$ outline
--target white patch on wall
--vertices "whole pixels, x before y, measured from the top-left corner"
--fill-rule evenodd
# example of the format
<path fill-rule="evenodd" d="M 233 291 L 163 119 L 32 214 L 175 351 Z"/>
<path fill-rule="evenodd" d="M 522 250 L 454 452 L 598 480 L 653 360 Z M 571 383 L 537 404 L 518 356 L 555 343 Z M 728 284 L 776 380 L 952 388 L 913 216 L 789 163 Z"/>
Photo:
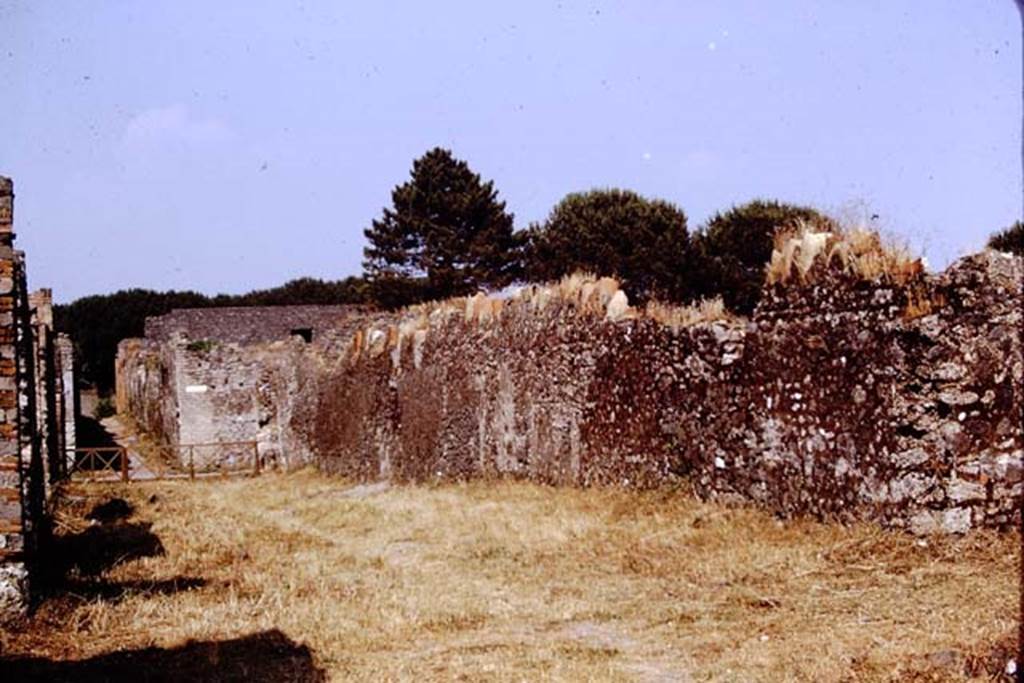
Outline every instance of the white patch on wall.
<path fill-rule="evenodd" d="M 185 389 L 185 393 L 206 393 L 210 387 L 204 384 L 200 384 L 198 385 L 187 385 Z"/>

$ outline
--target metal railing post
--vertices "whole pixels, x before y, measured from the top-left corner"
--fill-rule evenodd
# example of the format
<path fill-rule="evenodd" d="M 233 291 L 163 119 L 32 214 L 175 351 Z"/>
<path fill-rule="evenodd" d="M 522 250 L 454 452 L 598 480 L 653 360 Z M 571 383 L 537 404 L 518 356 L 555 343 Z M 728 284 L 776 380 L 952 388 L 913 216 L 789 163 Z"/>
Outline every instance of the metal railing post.
<path fill-rule="evenodd" d="M 195 480 L 194 454 L 194 447 L 190 445 L 189 448 L 189 472 L 190 480 Z"/>

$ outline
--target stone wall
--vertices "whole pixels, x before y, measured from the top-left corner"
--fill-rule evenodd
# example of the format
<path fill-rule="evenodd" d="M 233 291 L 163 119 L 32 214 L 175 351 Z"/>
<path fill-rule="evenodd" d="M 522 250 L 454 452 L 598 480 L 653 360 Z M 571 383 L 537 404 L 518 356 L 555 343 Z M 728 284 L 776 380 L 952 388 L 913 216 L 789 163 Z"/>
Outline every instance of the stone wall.
<path fill-rule="evenodd" d="M 322 381 L 311 443 L 324 470 L 364 478 L 432 479 L 499 474 L 568 484 L 644 486 L 681 483 L 705 498 L 756 502 L 780 514 L 869 519 L 919 532 L 962 532 L 974 526 L 1009 527 L 1021 489 L 1021 419 L 1020 260 L 990 251 L 958 262 L 945 273 L 896 286 L 823 271 L 811 284 L 772 287 L 752 320 L 723 320 L 675 326 L 635 312 L 622 315 L 606 297 L 593 312 L 585 286 L 573 294 L 533 288 L 509 303 L 469 300 L 366 330 L 341 365 Z"/>
<path fill-rule="evenodd" d="M 76 426 L 76 420 L 80 412 L 79 395 L 77 389 L 77 376 L 74 358 L 74 346 L 70 337 L 66 334 L 60 333 L 56 337 L 55 347 L 57 371 L 60 377 L 59 386 L 61 393 L 61 399 L 58 404 L 57 423 L 61 426 L 59 430 L 59 452 L 65 453 L 65 467 L 70 467 L 74 462 L 74 452 L 77 447 Z"/>
<path fill-rule="evenodd" d="M 174 335 L 179 334 L 195 342 L 206 341 L 245 344 L 262 343 L 283 340 L 295 334 L 305 334 L 310 342 L 324 331 L 335 327 L 339 321 L 360 310 L 358 307 L 341 305 L 335 306 L 308 305 L 300 306 L 235 307 L 180 309 L 159 317 L 147 318 L 145 325 L 145 337 L 151 340 L 170 341 Z"/>
<path fill-rule="evenodd" d="M 751 320 L 677 310 L 634 311 L 610 279 L 527 288 L 507 302 L 481 297 L 426 305 L 398 314 L 349 313 L 310 345 L 297 339 L 255 344 L 195 342 L 161 323 L 161 339 L 125 341 L 118 359 L 118 404 L 164 441 L 258 439 L 266 459 L 296 464 L 312 458 L 325 471 L 361 478 L 425 479 L 512 476 L 573 485 L 686 486 L 705 498 L 754 502 L 783 515 L 869 519 L 919 532 L 1009 526 L 1021 491 L 1020 316 L 1022 266 L 1019 259 L 984 251 L 933 277 L 911 267 L 907 276 L 869 278 L 834 266 L 832 256 L 791 282 L 772 284 Z"/>
<path fill-rule="evenodd" d="M 0 622 L 23 615 L 28 609 L 32 587 L 43 571 L 50 528 L 46 502 L 50 489 L 67 471 L 64 448 L 68 441 L 61 427 L 63 416 L 67 414 L 66 396 L 76 393 L 73 384 L 66 389 L 63 383 L 64 368 L 73 373 L 72 357 L 59 358 L 55 349 L 52 325 L 52 302 L 49 289 L 30 295 L 27 290 L 24 254 L 13 249 L 13 185 L 9 179 L 0 177 Z M 78 401 L 71 399 L 71 412 Z"/>
<path fill-rule="evenodd" d="M 189 445 L 256 441 L 262 465 L 289 468 L 310 462 L 312 455 L 306 431 L 316 399 L 316 387 L 326 359 L 339 355 L 355 329 L 375 317 L 351 307 L 262 307 L 249 316 L 236 315 L 241 309 L 220 309 L 180 311 L 147 320 L 147 330 L 154 331 L 155 338 L 123 340 L 119 346 L 116 364 L 116 397 L 118 411 L 132 416 L 136 423 L 159 443 L 175 446 L 180 457 L 191 457 L 198 467 L 205 468 L 252 458 L 246 447 L 230 448 L 200 447 L 187 450 Z M 297 326 L 314 331 L 311 341 L 291 333 Z M 201 324 L 192 314 L 201 314 Z"/>

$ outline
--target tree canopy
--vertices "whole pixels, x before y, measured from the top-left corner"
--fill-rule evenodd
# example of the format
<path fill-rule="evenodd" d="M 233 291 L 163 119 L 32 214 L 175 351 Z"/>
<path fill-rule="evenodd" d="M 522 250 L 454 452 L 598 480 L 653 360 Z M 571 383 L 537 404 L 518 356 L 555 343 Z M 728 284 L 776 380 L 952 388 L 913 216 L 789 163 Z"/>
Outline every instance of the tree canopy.
<path fill-rule="evenodd" d="M 1024 222 L 1018 221 L 1009 227 L 992 235 L 987 243 L 990 248 L 1019 255 L 1024 255 Z"/>
<path fill-rule="evenodd" d="M 721 296 L 728 309 L 750 315 L 759 300 L 765 277 L 765 268 L 771 257 L 775 233 L 779 228 L 794 225 L 798 220 L 822 226 L 831 225 L 831 221 L 813 208 L 765 200 L 755 200 L 720 213 L 716 213 L 694 237 L 694 256 L 690 276 L 692 292 L 704 297 Z"/>
<path fill-rule="evenodd" d="M 364 231 L 368 244 L 364 251 L 364 270 L 381 303 L 392 307 L 421 300 L 469 294 L 484 288 L 499 288 L 511 282 L 519 272 L 521 239 L 513 231 L 513 216 L 499 200 L 492 181 L 485 182 L 463 161 L 455 158 L 449 150 L 436 147 L 414 161 L 409 180 L 392 191 L 392 205 Z"/>
<path fill-rule="evenodd" d="M 531 226 L 528 235 L 527 277 L 532 280 L 551 280 L 576 271 L 589 271 L 601 276 L 616 276 L 632 301 L 644 301 L 654 297 L 675 300 L 687 299 L 688 292 L 685 278 L 689 252 L 689 242 L 686 215 L 681 209 L 665 201 L 645 198 L 632 191 L 619 189 L 597 189 L 586 192 L 569 194 L 555 206 L 543 224 Z"/>

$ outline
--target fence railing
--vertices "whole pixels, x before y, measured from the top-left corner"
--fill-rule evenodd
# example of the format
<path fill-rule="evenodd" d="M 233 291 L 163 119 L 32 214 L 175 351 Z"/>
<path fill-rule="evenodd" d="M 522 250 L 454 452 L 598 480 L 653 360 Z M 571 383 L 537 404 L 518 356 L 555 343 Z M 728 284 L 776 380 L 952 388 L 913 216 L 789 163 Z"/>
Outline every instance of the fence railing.
<path fill-rule="evenodd" d="M 78 448 L 68 452 L 69 462 L 66 478 L 70 479 L 76 475 L 83 475 L 79 478 L 109 478 L 112 473 L 118 474 L 123 482 L 129 481 L 129 461 L 127 450 L 122 447 L 94 447 L 92 448 Z"/>
<path fill-rule="evenodd" d="M 193 479 L 218 475 L 225 476 L 244 474 L 260 475 L 262 468 L 257 441 L 235 441 L 183 444 L 169 444 L 149 445 L 138 448 L 146 457 L 137 456 L 133 458 L 125 447 L 118 446 L 77 448 L 68 452 L 68 479 L 113 481 L 119 479 L 126 483 L 133 480 L 177 479 L 184 478 Z"/>

